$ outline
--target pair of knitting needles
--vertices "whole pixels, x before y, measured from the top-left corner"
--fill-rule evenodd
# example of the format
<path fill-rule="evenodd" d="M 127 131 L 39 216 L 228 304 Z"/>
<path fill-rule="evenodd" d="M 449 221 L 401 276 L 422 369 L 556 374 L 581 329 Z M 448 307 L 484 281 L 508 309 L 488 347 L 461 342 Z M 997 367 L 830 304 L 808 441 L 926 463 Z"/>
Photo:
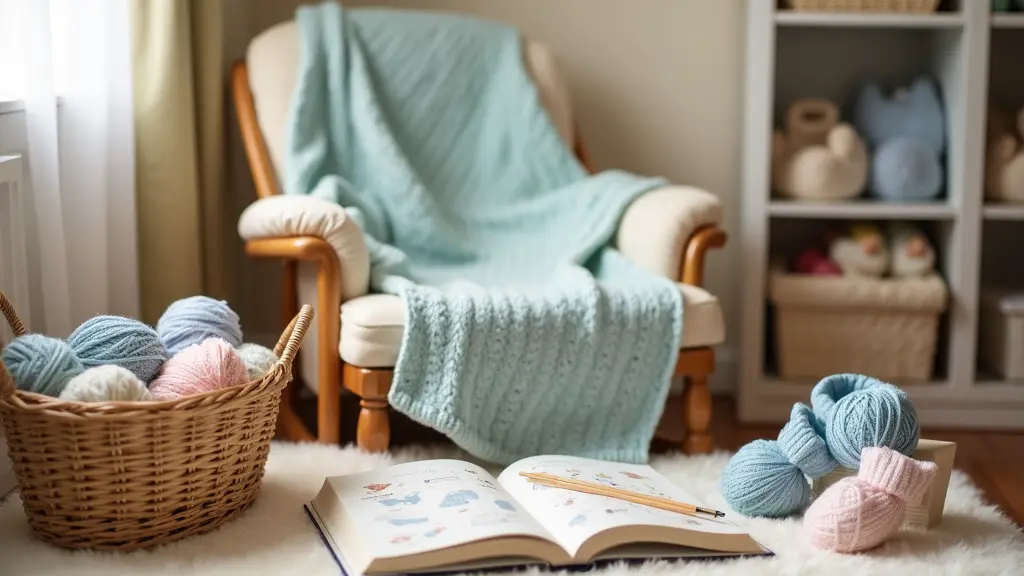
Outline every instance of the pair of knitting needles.
<path fill-rule="evenodd" d="M 694 516 L 707 515 L 716 518 L 726 516 L 723 512 L 694 505 L 623 489 L 544 473 L 536 473 L 521 471 L 519 474 L 535 484 L 590 494 L 610 497 L 672 512 Z"/>

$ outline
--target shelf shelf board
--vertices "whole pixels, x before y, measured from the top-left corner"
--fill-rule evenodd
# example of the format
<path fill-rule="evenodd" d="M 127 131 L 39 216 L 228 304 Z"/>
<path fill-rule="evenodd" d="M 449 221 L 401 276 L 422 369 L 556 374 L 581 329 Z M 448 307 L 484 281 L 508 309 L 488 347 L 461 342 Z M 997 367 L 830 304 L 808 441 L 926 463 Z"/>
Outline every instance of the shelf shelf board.
<path fill-rule="evenodd" d="M 990 203 L 983 206 L 983 217 L 990 220 L 1017 220 L 1024 221 L 1024 203 Z"/>
<path fill-rule="evenodd" d="M 996 28 L 1003 28 L 1007 29 L 1020 28 L 1024 28 L 1024 14 L 1020 13 L 998 13 L 991 16 L 991 27 Z"/>
<path fill-rule="evenodd" d="M 953 219 L 956 215 L 956 208 L 945 202 L 896 203 L 873 201 L 860 201 L 825 203 L 785 200 L 771 200 L 768 205 L 768 213 L 774 217 L 829 219 L 894 219 L 917 220 L 944 220 Z"/>
<path fill-rule="evenodd" d="M 775 12 L 774 19 L 777 26 L 834 27 L 895 28 L 961 28 L 965 21 L 963 14 L 958 12 L 919 14 L 902 13 L 808 12 L 799 12 L 780 10 Z"/>
<path fill-rule="evenodd" d="M 959 400 L 968 399 L 979 402 L 997 403 L 1002 402 L 1024 403 L 1024 385 L 1001 381 L 977 381 L 970 387 L 954 387 L 944 380 L 925 382 L 891 382 L 907 392 L 913 400 L 925 400 L 955 402 Z M 816 382 L 812 380 L 789 380 L 766 375 L 763 380 L 765 392 L 786 396 L 797 394 L 807 394 Z"/>

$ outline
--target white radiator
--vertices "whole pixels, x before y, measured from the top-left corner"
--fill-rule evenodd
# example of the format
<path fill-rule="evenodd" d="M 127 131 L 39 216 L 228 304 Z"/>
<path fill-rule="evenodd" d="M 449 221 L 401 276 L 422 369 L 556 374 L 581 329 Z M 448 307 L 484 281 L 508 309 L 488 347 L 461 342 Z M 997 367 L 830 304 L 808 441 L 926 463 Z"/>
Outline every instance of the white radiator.
<path fill-rule="evenodd" d="M 0 156 L 0 288 L 12 302 L 27 326 L 31 326 L 29 292 L 27 247 L 25 187 L 23 183 L 23 164 L 21 156 Z M 15 488 L 15 481 L 8 456 L 2 427 L 0 427 L 0 500 Z M 12 339 L 13 335 L 6 320 L 0 320 L 0 348 Z"/>

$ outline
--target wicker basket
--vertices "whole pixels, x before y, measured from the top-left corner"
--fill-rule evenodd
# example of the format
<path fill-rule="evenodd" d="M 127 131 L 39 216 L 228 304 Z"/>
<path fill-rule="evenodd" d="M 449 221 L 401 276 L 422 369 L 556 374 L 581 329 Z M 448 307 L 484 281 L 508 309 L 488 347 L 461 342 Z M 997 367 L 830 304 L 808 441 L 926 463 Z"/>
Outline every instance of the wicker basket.
<path fill-rule="evenodd" d="M 926 13 L 936 11 L 939 5 L 939 0 L 786 0 L 787 7 L 796 11 L 854 12 L 885 12 Z"/>
<path fill-rule="evenodd" d="M 0 412 L 24 510 L 37 537 L 60 547 L 126 551 L 151 547 L 213 530 L 236 516 L 254 500 L 261 482 L 271 439 L 274 435 L 281 393 L 292 378 L 291 365 L 314 313 L 307 304 L 290 323 L 274 350 L 280 359 L 263 378 L 241 385 L 170 401 L 86 403 L 67 401 L 15 389 L 11 375 L 0 362 Z M 26 330 L 1 292 L 0 307 L 17 336 Z"/>
<path fill-rule="evenodd" d="M 775 306 L 775 338 L 780 376 L 789 379 L 817 379 L 830 374 L 852 372 L 901 382 L 924 381 L 931 379 L 937 343 L 939 320 L 947 305 L 947 288 L 941 278 L 933 274 L 921 278 L 897 279 L 815 276 L 790 274 L 777 270 L 772 272 L 769 285 L 769 297 Z"/>

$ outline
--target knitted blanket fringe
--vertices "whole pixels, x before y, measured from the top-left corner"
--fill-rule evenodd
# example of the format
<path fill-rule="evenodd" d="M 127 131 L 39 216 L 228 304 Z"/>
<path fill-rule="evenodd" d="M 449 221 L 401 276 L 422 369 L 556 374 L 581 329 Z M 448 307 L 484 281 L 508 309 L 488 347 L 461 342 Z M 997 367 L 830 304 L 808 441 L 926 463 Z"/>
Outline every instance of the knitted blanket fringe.
<path fill-rule="evenodd" d="M 682 332 L 682 296 L 674 282 L 641 271 L 608 245 L 629 202 L 664 182 L 613 170 L 589 176 L 557 134 L 522 63 L 522 45 L 518 33 L 505 25 L 456 15 L 383 9 L 346 9 L 334 3 L 299 8 L 297 15 L 302 41 L 302 60 L 290 123 L 284 186 L 286 193 L 310 194 L 342 204 L 363 229 L 371 259 L 371 289 L 402 296 L 407 322 L 388 400 L 395 409 L 444 433 L 469 452 L 492 462 L 507 463 L 535 454 L 566 454 L 643 463 L 667 394 Z"/>

